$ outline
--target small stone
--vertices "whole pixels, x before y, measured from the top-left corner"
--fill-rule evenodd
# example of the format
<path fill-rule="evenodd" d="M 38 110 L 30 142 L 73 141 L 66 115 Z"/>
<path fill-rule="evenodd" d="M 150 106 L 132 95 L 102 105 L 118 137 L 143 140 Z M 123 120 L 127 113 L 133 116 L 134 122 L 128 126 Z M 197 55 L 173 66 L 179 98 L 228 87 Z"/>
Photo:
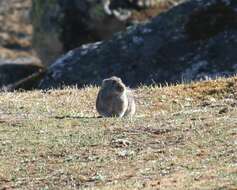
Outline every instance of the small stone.
<path fill-rule="evenodd" d="M 228 112 L 228 107 L 225 107 L 219 110 L 219 114 L 223 114 Z"/>
<path fill-rule="evenodd" d="M 126 150 L 120 150 L 122 151 L 118 151 L 117 154 L 118 156 L 123 157 L 131 156 L 135 155 L 135 152 L 134 151 Z"/>
<path fill-rule="evenodd" d="M 97 173 L 96 175 L 91 178 L 91 180 L 96 181 L 104 181 L 105 180 L 105 176 L 100 175 L 102 174 Z"/>
<path fill-rule="evenodd" d="M 131 143 L 131 142 L 125 139 L 114 139 L 114 141 L 113 139 L 111 143 L 117 147 L 128 147 Z"/>

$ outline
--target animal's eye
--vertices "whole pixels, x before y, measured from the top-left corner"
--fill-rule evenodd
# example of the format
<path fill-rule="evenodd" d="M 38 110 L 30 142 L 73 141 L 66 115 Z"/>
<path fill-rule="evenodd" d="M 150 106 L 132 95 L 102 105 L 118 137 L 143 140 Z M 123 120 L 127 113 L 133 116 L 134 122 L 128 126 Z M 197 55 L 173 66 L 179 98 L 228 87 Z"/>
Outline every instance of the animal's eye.
<path fill-rule="evenodd" d="M 117 82 L 113 80 L 111 83 L 113 85 L 117 85 Z"/>
<path fill-rule="evenodd" d="M 116 89 L 120 92 L 124 91 L 123 90 L 123 87 L 119 84 L 116 84 Z"/>

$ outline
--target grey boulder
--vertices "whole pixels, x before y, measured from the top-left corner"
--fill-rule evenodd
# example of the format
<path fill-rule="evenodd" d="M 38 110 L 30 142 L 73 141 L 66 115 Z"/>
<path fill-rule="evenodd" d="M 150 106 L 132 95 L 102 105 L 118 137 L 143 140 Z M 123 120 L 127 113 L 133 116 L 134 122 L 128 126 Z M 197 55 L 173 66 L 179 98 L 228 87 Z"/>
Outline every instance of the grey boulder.
<path fill-rule="evenodd" d="M 117 33 L 111 40 L 84 45 L 65 54 L 49 67 L 46 77 L 40 83 L 39 88 L 45 89 L 61 87 L 65 85 L 76 85 L 80 87 L 91 84 L 96 85 L 100 84 L 102 79 L 115 75 L 121 78 L 129 86 L 134 87 L 143 84 L 187 82 L 194 80 L 198 80 L 234 75 L 237 71 L 237 0 L 191 0 L 177 6 L 146 23 L 131 27 L 129 27 L 125 33 Z"/>

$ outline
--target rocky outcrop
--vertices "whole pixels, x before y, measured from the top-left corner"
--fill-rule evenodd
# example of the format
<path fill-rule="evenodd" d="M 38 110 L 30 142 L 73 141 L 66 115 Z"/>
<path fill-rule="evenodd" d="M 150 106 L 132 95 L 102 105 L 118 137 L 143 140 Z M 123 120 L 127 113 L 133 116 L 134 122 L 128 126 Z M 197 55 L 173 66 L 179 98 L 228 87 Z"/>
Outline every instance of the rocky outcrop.
<path fill-rule="evenodd" d="M 62 0 L 56 1 L 52 0 L 46 1 L 33 0 L 33 7 L 32 16 L 34 32 L 33 39 L 33 45 L 42 61 L 46 65 L 50 64 L 60 55 L 74 48 L 78 47 L 82 44 L 111 39 L 112 35 L 116 32 L 125 30 L 127 26 L 144 21 L 148 20 L 177 3 L 184 0 L 173 0 L 169 1 L 165 0 L 92 0 Z"/>
<path fill-rule="evenodd" d="M 41 65 L 40 60 L 36 58 L 32 45 L 31 41 L 32 37 L 32 27 L 30 19 L 31 0 L 0 0 L 0 89 L 3 90 L 28 89 L 31 89 L 37 86 L 40 79 L 42 79 L 45 68 Z"/>
<path fill-rule="evenodd" d="M 10 60 L 0 60 L 0 89 L 8 91 L 13 90 L 22 89 L 29 90 L 37 87 L 38 84 L 40 80 L 45 72 L 45 68 L 40 63 L 36 63 L 36 60 L 27 58 L 28 59 L 22 59 L 18 58 L 20 59 Z"/>
<path fill-rule="evenodd" d="M 32 56 L 31 35 L 32 37 L 32 26 L 30 22 L 30 16 L 31 0 L 1 0 L 0 3 L 0 59 L 14 59 L 17 57 L 23 57 Z"/>
<path fill-rule="evenodd" d="M 63 85 L 78 85 L 79 87 L 90 84 L 100 84 L 102 79 L 114 75 L 121 77 L 125 83 L 133 87 L 141 84 L 168 83 L 197 80 L 231 75 L 237 73 L 237 56 L 236 52 L 237 46 L 237 0 L 207 0 L 203 1 L 197 0 L 192 0 L 175 7 L 167 12 L 160 15 L 148 23 L 131 27 L 124 33 L 117 33 L 112 40 L 84 45 L 67 53 L 56 61 L 49 69 L 46 76 L 41 82 L 39 87 L 44 89 L 46 88 L 59 87 Z"/>

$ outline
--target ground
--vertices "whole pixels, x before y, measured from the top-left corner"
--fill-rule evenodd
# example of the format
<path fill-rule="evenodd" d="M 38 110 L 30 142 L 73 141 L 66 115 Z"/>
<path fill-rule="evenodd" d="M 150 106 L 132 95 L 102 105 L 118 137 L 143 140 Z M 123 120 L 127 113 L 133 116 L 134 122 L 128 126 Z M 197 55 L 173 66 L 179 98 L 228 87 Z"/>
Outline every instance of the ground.
<path fill-rule="evenodd" d="M 237 76 L 233 78 L 163 87 L 153 86 L 142 86 L 135 91 L 137 106 L 137 112 L 134 118 L 98 118 L 95 108 L 95 99 L 98 87 L 86 87 L 82 89 L 72 88 L 66 88 L 62 90 L 23 92 L 0 93 L 0 189 L 114 189 L 225 189 L 237 189 Z"/>

